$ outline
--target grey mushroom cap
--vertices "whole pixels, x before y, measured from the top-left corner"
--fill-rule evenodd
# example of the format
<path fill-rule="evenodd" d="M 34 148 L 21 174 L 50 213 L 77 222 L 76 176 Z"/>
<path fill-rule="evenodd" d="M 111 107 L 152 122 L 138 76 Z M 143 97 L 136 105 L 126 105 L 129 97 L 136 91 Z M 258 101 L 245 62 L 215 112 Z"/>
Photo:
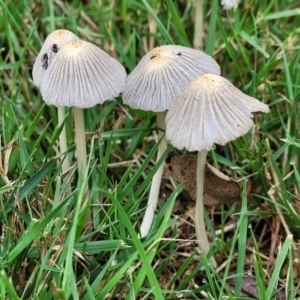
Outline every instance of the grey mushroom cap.
<path fill-rule="evenodd" d="M 196 77 L 207 73 L 220 74 L 220 68 L 216 61 L 210 56 L 199 50 L 194 49 L 182 46 L 172 45 L 165 45 L 153 49 L 143 57 L 133 71 L 127 77 L 125 90 L 123 94 L 123 102 L 133 108 L 145 110 L 150 110 L 156 112 L 161 112 L 167 110 L 189 82 Z"/>
<path fill-rule="evenodd" d="M 33 81 L 36 86 L 40 88 L 42 82 L 44 77 L 44 74 L 51 64 L 54 57 L 63 46 L 69 42 L 79 38 L 74 34 L 70 30 L 60 29 L 54 31 L 48 35 L 34 63 L 32 73 Z"/>
<path fill-rule="evenodd" d="M 185 148 L 189 151 L 195 151 L 210 150 L 214 144 L 224 145 L 229 142 L 247 133 L 253 125 L 253 113 L 258 112 L 266 113 L 270 111 L 267 105 L 252 97 L 246 95 L 234 86 L 226 79 L 220 76 L 211 74 L 206 74 L 196 78 L 186 86 L 183 92 L 177 99 L 170 108 L 166 116 L 166 137 L 174 147 L 181 149 Z"/>
<path fill-rule="evenodd" d="M 49 67 L 41 86 L 41 93 L 44 100 L 47 104 L 60 107 L 65 106 L 71 107 L 86 108 L 94 106 L 107 100 L 111 100 L 118 96 L 124 90 L 126 78 L 126 72 L 124 68 L 120 63 L 98 47 L 88 42 L 80 40 L 73 40 L 65 45 L 58 53 Z"/>

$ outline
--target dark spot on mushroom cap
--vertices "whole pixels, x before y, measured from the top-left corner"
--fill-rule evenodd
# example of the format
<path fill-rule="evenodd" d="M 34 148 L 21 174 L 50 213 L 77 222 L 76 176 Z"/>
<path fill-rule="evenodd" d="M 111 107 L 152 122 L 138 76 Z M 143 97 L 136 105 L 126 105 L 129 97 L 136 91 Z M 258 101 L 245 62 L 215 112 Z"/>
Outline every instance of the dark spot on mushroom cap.
<path fill-rule="evenodd" d="M 183 54 L 180 52 L 179 51 L 177 55 L 180 56 Z"/>
<path fill-rule="evenodd" d="M 56 53 L 57 53 L 59 49 L 58 48 L 57 44 L 53 44 L 52 49 L 53 52 Z"/>
<path fill-rule="evenodd" d="M 42 67 L 46 70 L 48 67 L 48 56 L 46 52 L 42 57 Z"/>
<path fill-rule="evenodd" d="M 157 56 L 155 55 L 154 55 L 150 57 L 150 61 L 151 60 Z"/>

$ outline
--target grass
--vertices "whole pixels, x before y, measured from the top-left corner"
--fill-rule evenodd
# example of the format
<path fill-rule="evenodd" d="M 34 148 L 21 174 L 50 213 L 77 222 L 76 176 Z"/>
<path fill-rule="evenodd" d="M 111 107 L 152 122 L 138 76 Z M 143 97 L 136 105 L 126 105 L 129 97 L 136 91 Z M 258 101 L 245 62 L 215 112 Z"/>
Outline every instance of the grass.
<path fill-rule="evenodd" d="M 243 189 L 241 202 L 230 206 L 222 206 L 207 211 L 206 222 L 212 241 L 211 254 L 215 255 L 219 268 L 213 268 L 194 242 L 193 212 L 194 204 L 180 186 L 176 187 L 170 170 L 166 170 L 161 191 L 161 202 L 150 234 L 142 240 L 138 239 L 138 231 L 152 178 L 158 166 L 153 164 L 159 143 L 155 143 L 155 114 L 133 110 L 123 105 L 121 97 L 85 112 L 89 160 L 88 176 L 77 178 L 75 150 L 71 123 L 72 117 L 68 109 L 65 121 L 72 167 L 67 174 L 60 174 L 58 143 L 60 129 L 57 125 L 57 109 L 45 105 L 38 90 L 33 85 L 31 75 L 32 65 L 45 37 L 52 31 L 59 28 L 69 29 L 82 38 L 94 43 L 118 59 L 130 73 L 147 49 L 149 40 L 154 37 L 157 45 L 172 43 L 190 46 L 193 39 L 193 1 L 122 0 L 118 1 L 68 1 L 0 1 L 0 119 L 1 154 L 0 174 L 0 299 L 271 299 L 295 299 L 299 296 L 300 174 L 300 84 L 299 1 L 241 1 L 237 10 L 225 12 L 219 9 L 217 1 L 205 1 L 204 47 L 220 64 L 223 75 L 244 92 L 269 104 L 270 114 L 255 116 L 255 128 L 243 137 L 223 147 L 217 146 L 209 152 L 208 159 L 222 171 L 241 181 Z M 148 30 L 149 16 L 157 23 L 157 32 L 150 35 Z M 180 152 L 170 146 L 164 156 L 168 159 Z M 90 210 L 93 214 L 92 224 L 85 222 Z M 69 182 L 72 186 L 72 193 L 65 193 Z M 87 200 L 85 194 L 86 186 L 90 192 Z M 257 288 L 247 289 L 249 283 Z"/>

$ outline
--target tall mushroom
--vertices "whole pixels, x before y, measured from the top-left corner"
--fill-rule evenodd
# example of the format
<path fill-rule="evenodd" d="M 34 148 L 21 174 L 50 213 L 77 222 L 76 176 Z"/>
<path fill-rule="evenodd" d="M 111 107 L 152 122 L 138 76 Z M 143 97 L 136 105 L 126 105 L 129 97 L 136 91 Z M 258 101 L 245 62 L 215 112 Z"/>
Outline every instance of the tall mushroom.
<path fill-rule="evenodd" d="M 195 222 L 196 234 L 200 249 L 206 254 L 209 252 L 209 244 L 206 233 L 203 212 L 203 188 L 205 164 L 207 153 L 215 144 L 223 145 L 247 133 L 253 125 L 253 113 L 258 112 L 266 113 L 269 112 L 268 106 L 254 98 L 246 95 L 239 90 L 223 77 L 211 74 L 206 74 L 196 78 L 187 85 L 182 93 L 171 106 L 166 117 L 166 137 L 172 145 L 179 149 L 185 148 L 189 151 L 198 151 L 197 168 L 197 196 L 195 212 Z M 215 261 L 212 257 L 212 263 L 216 265 Z"/>
<path fill-rule="evenodd" d="M 193 79 L 200 75 L 208 73 L 220 74 L 220 67 L 212 57 L 199 50 L 193 49 L 186 47 L 174 45 L 166 45 L 155 48 L 146 54 L 127 78 L 123 98 L 124 103 L 136 109 L 149 110 L 157 113 L 157 125 L 160 130 L 159 137 L 161 137 L 165 128 L 164 111 L 168 109 L 182 91 L 185 86 Z M 153 178 L 149 196 L 147 206 L 140 230 L 140 236 L 143 237 L 148 234 L 151 226 L 158 200 L 159 190 L 164 168 L 164 164 L 162 164 Z M 159 147 L 157 155 L 157 162 L 166 149 L 167 142 L 164 137 Z"/>
<path fill-rule="evenodd" d="M 63 29 L 59 29 L 54 31 L 48 35 L 38 55 L 33 66 L 32 75 L 34 84 L 39 88 L 40 88 L 44 78 L 44 76 L 52 62 L 55 56 L 62 47 L 67 43 L 78 38 L 75 34 L 68 30 Z M 60 153 L 62 154 L 67 152 L 67 144 L 65 126 L 63 126 L 62 130 L 59 137 L 59 141 Z M 63 123 L 65 118 L 65 107 L 58 107 L 58 124 L 59 128 Z M 62 172 L 66 171 L 69 167 L 69 162 L 67 156 L 62 162 Z"/>
<path fill-rule="evenodd" d="M 43 99 L 47 104 L 59 107 L 73 107 L 75 130 L 75 139 L 77 151 L 78 165 L 79 173 L 85 174 L 87 166 L 87 162 L 84 119 L 83 114 L 83 108 L 87 108 L 92 107 L 107 100 L 111 100 L 118 96 L 125 88 L 126 72 L 124 68 L 120 63 L 96 46 L 88 42 L 77 39 L 66 44 L 55 57 L 49 68 L 41 85 L 41 91 Z"/>

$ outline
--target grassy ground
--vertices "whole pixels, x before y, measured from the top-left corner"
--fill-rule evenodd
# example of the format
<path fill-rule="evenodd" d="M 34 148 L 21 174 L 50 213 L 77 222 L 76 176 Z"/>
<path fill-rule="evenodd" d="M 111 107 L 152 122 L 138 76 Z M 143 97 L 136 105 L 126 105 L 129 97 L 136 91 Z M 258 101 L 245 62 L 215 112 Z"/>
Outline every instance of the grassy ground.
<path fill-rule="evenodd" d="M 85 111 L 89 160 L 89 176 L 77 179 L 71 111 L 67 110 L 66 125 L 72 166 L 67 174 L 59 175 L 58 144 L 57 109 L 45 105 L 38 90 L 33 85 L 31 76 L 32 66 L 44 40 L 51 31 L 61 28 L 69 29 L 81 38 L 99 46 L 118 59 L 129 73 L 153 42 L 157 45 L 170 44 L 192 45 L 194 31 L 193 24 L 193 1 L 122 0 L 116 1 L 0 1 L 0 126 L 1 149 L 0 180 L 0 299 L 263 299 L 294 299 L 300 295 L 300 238 L 300 162 L 299 158 L 300 148 L 300 58 L 300 0 L 243 1 L 235 11 L 224 12 L 218 6 L 217 1 L 205 1 L 204 36 L 205 48 L 220 64 L 223 75 L 244 92 L 261 100 L 270 106 L 270 114 L 255 116 L 255 128 L 243 137 L 223 147 L 218 146 L 209 153 L 209 161 L 225 173 L 241 181 L 243 188 L 242 201 L 233 205 L 216 207 L 207 211 L 207 225 L 212 243 L 212 249 L 219 267 L 215 270 L 196 247 L 193 223 L 194 203 L 176 182 L 168 165 L 163 180 L 160 205 L 150 234 L 142 240 L 138 240 L 138 229 L 141 221 L 154 168 L 154 160 L 157 150 L 155 116 L 151 113 L 133 110 L 123 105 L 121 98 Z M 169 146 L 166 154 L 167 160 L 181 152 Z M 149 27 L 153 22 L 151 15 L 158 26 L 153 34 L 149 34 Z M 93 223 L 87 223 L 86 218 L 91 209 L 93 214 Z M 73 184 L 71 194 L 65 193 L 69 183 Z M 87 185 L 90 192 L 88 198 L 84 197 Z"/>

